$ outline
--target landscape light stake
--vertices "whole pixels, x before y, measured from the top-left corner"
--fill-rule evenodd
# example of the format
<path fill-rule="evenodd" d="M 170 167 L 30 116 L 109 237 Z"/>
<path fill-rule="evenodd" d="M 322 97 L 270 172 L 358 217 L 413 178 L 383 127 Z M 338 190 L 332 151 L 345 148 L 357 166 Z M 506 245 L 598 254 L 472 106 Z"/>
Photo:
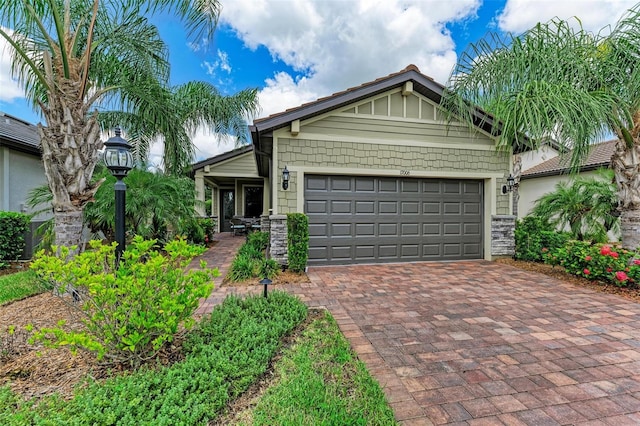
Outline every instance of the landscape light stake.
<path fill-rule="evenodd" d="M 268 284 L 269 286 L 272 282 L 273 281 L 266 277 L 265 277 L 259 282 L 264 286 L 263 294 L 264 298 L 267 298 L 267 292 Z"/>

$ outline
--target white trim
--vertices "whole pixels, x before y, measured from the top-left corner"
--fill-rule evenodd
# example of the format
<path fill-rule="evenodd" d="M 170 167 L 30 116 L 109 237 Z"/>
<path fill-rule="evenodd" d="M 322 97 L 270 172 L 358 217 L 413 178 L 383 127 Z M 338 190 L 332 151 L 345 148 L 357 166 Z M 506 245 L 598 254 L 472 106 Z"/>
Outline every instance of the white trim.
<path fill-rule="evenodd" d="M 210 173 L 212 174 L 204 174 L 205 177 L 215 178 L 216 177 L 231 177 L 241 179 L 249 179 L 260 178 L 262 177 L 257 174 L 253 175 L 243 175 L 236 173 L 214 173 L 216 174 Z M 200 172 L 200 170 L 199 169 L 196 173 Z"/>
<path fill-rule="evenodd" d="M 497 209 L 496 180 L 499 176 L 497 177 L 492 177 L 484 180 L 484 228 L 483 232 L 484 256 L 484 260 L 492 260 L 491 249 L 492 238 L 491 235 L 491 228 L 492 218 L 496 213 Z"/>
<path fill-rule="evenodd" d="M 447 178 L 470 179 L 493 179 L 503 177 L 504 172 L 467 172 L 451 170 L 442 171 L 440 170 L 411 170 L 408 175 L 401 174 L 401 169 L 344 168 L 332 167 L 323 167 L 301 166 L 289 165 L 288 170 L 306 174 L 324 174 L 347 175 L 376 176 L 385 176 L 413 178 Z"/>
<path fill-rule="evenodd" d="M 280 181 L 279 176 L 280 173 L 278 167 L 278 137 L 274 132 L 272 145 L 272 153 L 271 157 L 272 161 L 272 174 L 273 178 L 271 183 L 272 185 L 272 196 L 273 204 L 271 207 L 272 211 L 271 214 L 276 215 L 278 214 L 278 205 L 279 201 L 278 182 Z"/>

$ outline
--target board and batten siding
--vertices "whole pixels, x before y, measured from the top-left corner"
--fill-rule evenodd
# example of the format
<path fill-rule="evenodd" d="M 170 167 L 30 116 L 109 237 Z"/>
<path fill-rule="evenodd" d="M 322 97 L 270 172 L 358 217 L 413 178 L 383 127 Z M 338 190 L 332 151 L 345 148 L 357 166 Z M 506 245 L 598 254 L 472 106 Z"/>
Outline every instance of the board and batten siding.
<path fill-rule="evenodd" d="M 210 166 L 212 173 L 215 169 L 215 175 L 222 176 L 226 175 L 230 176 L 245 177 L 259 177 L 253 151 L 244 154 L 224 162 Z"/>

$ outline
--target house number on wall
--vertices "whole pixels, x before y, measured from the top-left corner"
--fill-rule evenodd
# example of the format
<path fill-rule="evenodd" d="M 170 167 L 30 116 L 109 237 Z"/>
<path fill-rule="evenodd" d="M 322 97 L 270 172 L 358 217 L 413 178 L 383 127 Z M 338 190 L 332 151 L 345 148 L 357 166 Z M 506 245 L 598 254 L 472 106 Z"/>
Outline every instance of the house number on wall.
<path fill-rule="evenodd" d="M 410 171 L 408 170 L 400 170 L 400 175 L 403 176 L 408 176 L 410 175 Z"/>

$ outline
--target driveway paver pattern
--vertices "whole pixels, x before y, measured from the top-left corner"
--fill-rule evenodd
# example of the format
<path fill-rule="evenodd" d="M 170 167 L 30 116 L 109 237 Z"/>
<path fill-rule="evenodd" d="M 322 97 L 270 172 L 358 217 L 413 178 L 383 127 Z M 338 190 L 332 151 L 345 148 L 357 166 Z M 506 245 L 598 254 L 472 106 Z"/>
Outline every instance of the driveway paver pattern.
<path fill-rule="evenodd" d="M 398 421 L 403 425 L 457 424 L 490 425 L 640 424 L 640 304 L 615 296 L 576 287 L 542 275 L 491 262 L 473 262 L 384 264 L 310 268 L 310 284 L 279 287 L 298 295 L 310 306 L 329 308 L 359 357 L 382 386 Z M 229 292 L 244 294 L 261 292 L 261 287 L 220 287 L 204 304 L 206 312 Z"/>

